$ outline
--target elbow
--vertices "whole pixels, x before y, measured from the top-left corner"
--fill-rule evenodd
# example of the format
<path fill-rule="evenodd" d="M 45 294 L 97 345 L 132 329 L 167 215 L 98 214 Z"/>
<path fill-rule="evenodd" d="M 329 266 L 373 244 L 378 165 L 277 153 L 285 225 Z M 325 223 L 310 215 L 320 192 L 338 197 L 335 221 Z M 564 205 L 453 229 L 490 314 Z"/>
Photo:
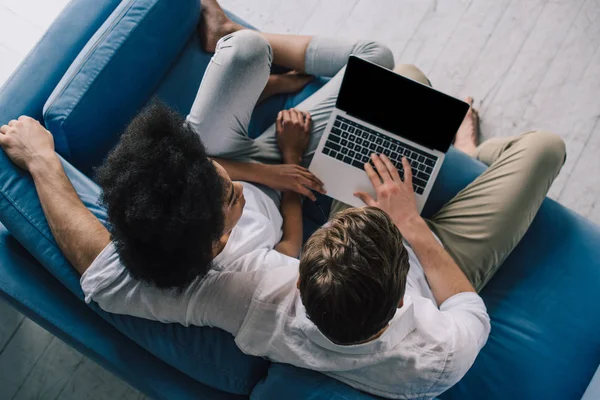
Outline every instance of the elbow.
<path fill-rule="evenodd" d="M 291 243 L 285 242 L 280 242 L 275 248 L 276 251 L 287 256 L 295 258 L 298 258 L 300 251 L 300 246 L 295 245 Z"/>

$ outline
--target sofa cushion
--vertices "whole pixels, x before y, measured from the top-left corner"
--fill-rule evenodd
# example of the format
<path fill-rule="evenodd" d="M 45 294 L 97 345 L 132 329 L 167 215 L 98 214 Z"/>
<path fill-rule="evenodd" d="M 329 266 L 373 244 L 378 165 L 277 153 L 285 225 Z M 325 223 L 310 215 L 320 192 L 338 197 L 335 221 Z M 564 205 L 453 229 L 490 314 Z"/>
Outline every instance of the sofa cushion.
<path fill-rule="evenodd" d="M 125 122 L 136 110 L 136 105 L 145 103 L 155 85 L 148 82 L 158 82 L 178 52 L 178 43 L 185 43 L 187 37 L 194 29 L 198 12 L 198 0 L 180 2 L 140 0 L 122 2 L 100 30 L 84 48 L 47 104 L 46 111 L 48 125 L 56 139 L 57 150 L 79 162 L 84 170 L 103 158 L 110 143 L 118 138 L 115 121 Z M 123 333 L 152 353 L 200 382 L 232 393 L 247 394 L 266 371 L 267 361 L 244 355 L 237 349 L 230 334 L 217 329 L 192 327 L 188 328 L 175 324 L 168 325 L 141 319 L 104 313 L 93 303 L 91 307 Z M 17 240 L 47 269 L 78 297 L 83 299 L 78 276 L 57 246 L 47 224 L 30 176 L 14 166 L 2 151 L 0 155 L 0 219 Z M 87 177 L 64 160 L 66 171 L 84 203 L 102 222 L 107 223 L 104 209 L 98 205 L 99 188 Z M 124 65 L 129 63 L 140 68 L 134 75 L 123 76 Z M 156 32 L 171 31 L 163 40 Z M 120 93 L 116 98 L 111 98 L 111 93 Z M 150 89 L 145 89 L 144 84 L 150 85 Z"/>
<path fill-rule="evenodd" d="M 123 379 L 153 399 L 195 400 L 199 398 L 214 399 L 239 399 L 243 397 L 234 395 L 223 396 L 224 392 L 209 387 L 184 374 L 160 360 L 123 335 L 70 292 L 35 260 L 28 251 L 21 246 L 2 224 L 0 225 L 0 297 L 6 300 L 20 312 L 66 343 Z M 10 384 L 9 374 L 3 377 L 3 384 Z"/>
<path fill-rule="evenodd" d="M 84 173 L 91 175 L 93 166 L 99 164 L 118 139 L 120 133 L 126 124 L 148 100 L 195 28 L 199 14 L 199 0 L 166 1 L 162 0 L 125 0 L 120 4 L 86 45 L 68 70 L 47 101 L 44 108 L 44 118 L 46 125 L 55 137 L 57 151 Z"/>

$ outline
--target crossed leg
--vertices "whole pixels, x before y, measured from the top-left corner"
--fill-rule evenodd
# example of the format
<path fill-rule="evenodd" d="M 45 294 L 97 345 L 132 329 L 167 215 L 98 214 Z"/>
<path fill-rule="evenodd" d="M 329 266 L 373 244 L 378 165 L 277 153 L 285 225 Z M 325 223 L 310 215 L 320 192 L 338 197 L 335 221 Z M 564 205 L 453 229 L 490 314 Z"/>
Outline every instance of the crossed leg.
<path fill-rule="evenodd" d="M 540 207 L 552 183 L 558 174 L 566 158 L 565 144 L 560 137 L 551 133 L 539 131 L 531 131 L 518 136 L 489 139 L 475 148 L 474 143 L 477 126 L 476 115 L 469 114 L 459 132 L 456 146 L 490 167 L 453 198 L 427 222 L 431 230 L 440 238 L 445 248 L 478 291 L 482 289 L 523 237 Z M 422 83 L 431 85 L 422 72 L 413 66 L 401 65 L 395 71 Z M 342 203 L 334 202 L 331 215 L 347 207 Z"/>
<path fill-rule="evenodd" d="M 249 138 L 247 132 L 252 112 L 268 80 L 272 63 L 310 74 L 332 78 L 326 85 L 302 103 L 297 108 L 311 113 L 313 124 L 311 139 L 303 164 L 308 164 L 324 130 L 335 103 L 349 54 L 355 54 L 389 68 L 393 68 L 393 55 L 387 47 L 372 41 L 351 41 L 319 37 L 262 33 L 244 29 L 227 18 L 215 0 L 205 0 L 203 4 L 204 29 L 203 34 L 205 46 L 210 49 L 213 41 L 220 37 L 214 46 L 215 53 L 206 71 L 187 120 L 190 125 L 201 137 L 211 156 L 240 161 L 274 163 L 282 161 L 276 141 L 274 123 L 256 140 Z"/>

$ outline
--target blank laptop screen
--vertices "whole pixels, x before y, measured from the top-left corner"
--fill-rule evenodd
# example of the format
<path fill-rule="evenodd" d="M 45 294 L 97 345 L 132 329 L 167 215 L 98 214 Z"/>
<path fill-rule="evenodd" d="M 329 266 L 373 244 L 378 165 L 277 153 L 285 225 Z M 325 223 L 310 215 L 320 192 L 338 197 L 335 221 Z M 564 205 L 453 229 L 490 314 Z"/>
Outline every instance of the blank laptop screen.
<path fill-rule="evenodd" d="M 469 108 L 467 103 L 397 74 L 387 69 L 351 55 L 346 69 L 336 106 L 340 109 L 357 118 L 429 148 L 446 152 L 450 145 Z"/>

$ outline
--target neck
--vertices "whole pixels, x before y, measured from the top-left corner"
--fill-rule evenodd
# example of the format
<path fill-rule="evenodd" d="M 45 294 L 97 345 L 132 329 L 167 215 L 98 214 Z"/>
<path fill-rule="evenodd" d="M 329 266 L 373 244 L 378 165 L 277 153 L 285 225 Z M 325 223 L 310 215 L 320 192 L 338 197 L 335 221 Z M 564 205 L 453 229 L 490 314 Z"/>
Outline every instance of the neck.
<path fill-rule="evenodd" d="M 389 325 L 385 327 L 380 331 L 371 337 L 365 340 L 354 344 L 362 344 L 367 343 L 374 340 L 378 338 L 385 332 Z"/>
<path fill-rule="evenodd" d="M 224 234 L 219 240 L 214 243 L 213 244 L 213 259 L 221 253 L 225 247 L 229 239 L 230 235 L 231 232 L 227 232 L 229 233 Z"/>

